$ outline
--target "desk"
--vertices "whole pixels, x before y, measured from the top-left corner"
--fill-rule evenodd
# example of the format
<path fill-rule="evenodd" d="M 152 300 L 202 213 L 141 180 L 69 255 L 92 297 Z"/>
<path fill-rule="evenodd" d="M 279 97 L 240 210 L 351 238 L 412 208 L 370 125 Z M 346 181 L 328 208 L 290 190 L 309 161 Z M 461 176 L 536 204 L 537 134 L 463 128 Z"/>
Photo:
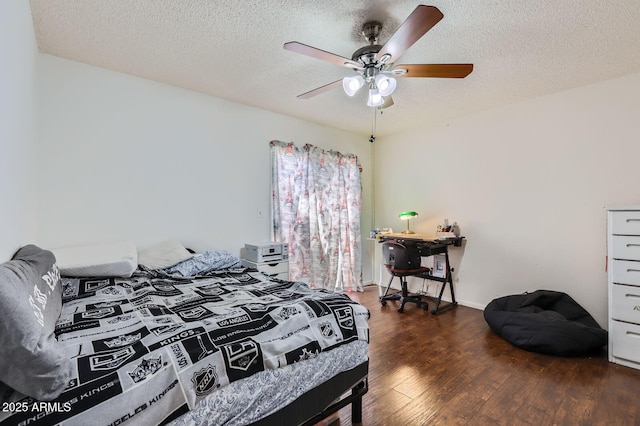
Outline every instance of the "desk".
<path fill-rule="evenodd" d="M 462 245 L 463 237 L 438 238 L 432 235 L 418 234 L 388 233 L 384 233 L 379 235 L 379 242 L 383 242 L 389 240 L 395 240 L 405 245 L 415 245 L 418 249 L 420 256 L 427 257 L 439 254 L 444 254 L 445 258 L 445 272 L 444 277 L 434 276 L 431 272 L 426 274 L 416 275 L 419 278 L 443 283 L 441 288 L 437 297 L 431 296 L 423 296 L 435 302 L 435 308 L 430 311 L 431 314 L 435 315 L 442 311 L 453 307 L 457 305 L 454 292 L 452 274 L 453 270 L 450 266 L 448 251 L 448 247 L 452 245 L 458 247 Z M 443 304 L 442 297 L 448 284 L 451 295 L 451 302 Z"/>

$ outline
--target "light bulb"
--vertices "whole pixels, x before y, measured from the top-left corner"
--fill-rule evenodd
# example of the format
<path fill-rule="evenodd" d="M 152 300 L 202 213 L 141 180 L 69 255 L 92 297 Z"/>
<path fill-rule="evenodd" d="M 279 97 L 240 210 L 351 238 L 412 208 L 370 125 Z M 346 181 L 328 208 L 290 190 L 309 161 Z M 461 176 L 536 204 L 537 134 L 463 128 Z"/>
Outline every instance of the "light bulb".
<path fill-rule="evenodd" d="M 382 96 L 377 88 L 371 88 L 369 91 L 368 102 L 367 100 L 367 105 L 371 107 L 376 107 L 381 105 L 385 102 Z"/>
<path fill-rule="evenodd" d="M 388 96 L 392 94 L 396 87 L 397 83 L 395 79 L 381 74 L 378 74 L 375 78 L 376 86 L 378 87 L 379 91 L 382 96 Z"/>
<path fill-rule="evenodd" d="M 343 80 L 343 88 L 345 92 L 348 96 L 353 96 L 364 84 L 364 79 L 359 75 L 352 77 L 345 77 Z"/>

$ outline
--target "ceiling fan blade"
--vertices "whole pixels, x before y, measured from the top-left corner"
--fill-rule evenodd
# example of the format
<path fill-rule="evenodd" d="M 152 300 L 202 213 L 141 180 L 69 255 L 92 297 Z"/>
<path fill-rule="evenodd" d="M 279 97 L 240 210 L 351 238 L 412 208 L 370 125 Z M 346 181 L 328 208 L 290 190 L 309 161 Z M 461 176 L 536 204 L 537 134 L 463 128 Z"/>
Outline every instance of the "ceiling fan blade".
<path fill-rule="evenodd" d="M 347 58 L 310 46 L 298 42 L 292 41 L 284 44 L 284 49 L 318 59 L 326 61 L 349 68 L 356 69 L 362 69 L 362 65 L 359 63 Z"/>
<path fill-rule="evenodd" d="M 447 78 L 464 78 L 472 72 L 473 68 L 473 64 L 400 64 L 393 68 L 390 73 L 397 77 L 424 77 Z M 403 69 L 408 71 L 405 73 L 400 73 Z"/>
<path fill-rule="evenodd" d="M 342 85 L 342 79 L 341 79 L 325 85 L 312 90 L 297 96 L 297 98 L 302 99 L 307 99 L 315 96 L 335 88 Z"/>
<path fill-rule="evenodd" d="M 387 55 L 391 56 L 384 61 L 386 63 L 392 63 L 397 59 L 411 46 L 436 24 L 444 17 L 438 8 L 433 6 L 419 5 L 400 26 L 377 54 L 377 59 L 380 60 Z"/>

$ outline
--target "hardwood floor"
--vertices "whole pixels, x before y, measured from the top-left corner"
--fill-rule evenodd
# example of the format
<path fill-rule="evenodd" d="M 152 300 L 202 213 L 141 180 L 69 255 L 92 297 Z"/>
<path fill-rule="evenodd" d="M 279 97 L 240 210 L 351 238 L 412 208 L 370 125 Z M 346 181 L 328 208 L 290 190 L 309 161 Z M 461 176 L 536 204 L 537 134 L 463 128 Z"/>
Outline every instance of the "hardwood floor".
<path fill-rule="evenodd" d="M 349 293 L 350 297 L 368 307 L 370 311 L 370 352 L 369 391 L 363 398 L 363 425 L 640 425 L 640 371 L 608 363 L 606 349 L 585 357 L 563 358 L 529 352 L 516 348 L 491 331 L 485 321 L 481 310 L 459 306 L 435 316 L 408 303 L 403 314 L 396 312 L 396 302 L 390 302 L 383 308 L 378 301 L 378 287 L 367 286 L 364 293 Z M 340 425 L 351 425 L 350 406 L 340 410 Z"/>

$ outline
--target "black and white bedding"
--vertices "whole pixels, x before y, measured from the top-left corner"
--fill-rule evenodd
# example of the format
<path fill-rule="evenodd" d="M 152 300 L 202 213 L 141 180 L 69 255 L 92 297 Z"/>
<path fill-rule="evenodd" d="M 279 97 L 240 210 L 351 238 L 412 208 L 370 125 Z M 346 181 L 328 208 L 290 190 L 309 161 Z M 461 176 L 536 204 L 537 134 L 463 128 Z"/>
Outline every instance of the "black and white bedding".
<path fill-rule="evenodd" d="M 184 277 L 141 268 L 129 278 L 61 278 L 63 308 L 55 327 L 57 338 L 72 361 L 71 377 L 63 393 L 53 401 L 41 402 L 0 385 L 0 424 L 49 424 L 79 425 L 162 424 L 177 419 L 191 409 L 210 410 L 213 406 L 202 400 L 225 394 L 225 389 L 253 389 L 264 385 L 259 381 L 253 386 L 248 378 L 274 376 L 277 382 L 278 372 L 292 371 L 295 378 L 298 361 L 337 364 L 331 350 L 343 361 L 353 358 L 337 369 L 346 369 L 366 359 L 369 311 L 342 294 L 309 289 L 304 283 L 281 281 L 247 269 L 212 271 L 198 277 Z M 312 370 L 322 371 L 323 366 L 316 364 Z M 233 391 L 225 401 L 239 396 Z M 263 413 L 279 408 L 277 403 Z M 226 421 L 237 416 L 231 413 Z M 257 414 L 245 413 L 252 418 Z"/>

